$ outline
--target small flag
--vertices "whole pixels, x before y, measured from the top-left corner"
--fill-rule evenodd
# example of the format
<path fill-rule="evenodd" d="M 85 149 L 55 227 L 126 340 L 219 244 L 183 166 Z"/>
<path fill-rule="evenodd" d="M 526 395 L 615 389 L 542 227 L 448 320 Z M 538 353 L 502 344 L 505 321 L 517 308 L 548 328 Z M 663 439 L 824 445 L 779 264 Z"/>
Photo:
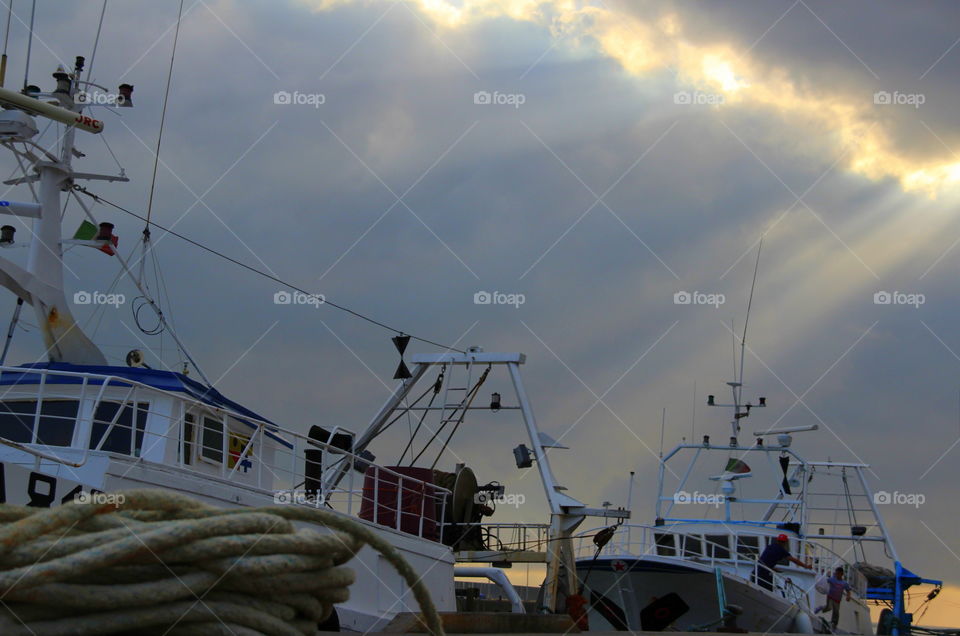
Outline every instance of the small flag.
<path fill-rule="evenodd" d="M 73 237 L 76 240 L 95 240 L 99 232 L 98 227 L 85 219 L 78 228 Z M 118 237 L 114 235 L 110 239 L 113 246 L 105 245 L 98 248 L 108 255 L 114 255 L 113 247 L 118 246 Z"/>
<path fill-rule="evenodd" d="M 98 228 L 92 223 L 86 220 L 84 220 L 75 233 L 73 237 L 76 240 L 93 240 L 98 232 Z"/>
<path fill-rule="evenodd" d="M 730 458 L 725 468 L 725 472 L 737 474 L 743 474 L 751 472 L 751 468 L 744 462 L 738 459 Z"/>

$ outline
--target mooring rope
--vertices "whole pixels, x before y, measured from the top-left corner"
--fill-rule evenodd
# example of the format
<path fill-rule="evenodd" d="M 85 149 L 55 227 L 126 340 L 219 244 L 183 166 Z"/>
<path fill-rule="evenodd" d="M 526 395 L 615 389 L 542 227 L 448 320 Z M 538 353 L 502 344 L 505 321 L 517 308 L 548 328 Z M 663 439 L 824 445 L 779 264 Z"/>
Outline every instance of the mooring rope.
<path fill-rule="evenodd" d="M 381 554 L 407 582 L 420 606 L 426 629 L 435 636 L 443 636 L 440 618 L 420 577 L 389 542 L 358 522 L 326 510 L 293 505 L 224 510 L 203 504 L 185 495 L 155 488 L 114 493 L 88 503 L 73 502 L 51 509 L 0 505 L 0 633 L 11 636 L 109 634 L 133 631 L 139 634 L 219 634 L 296 636 L 316 633 L 317 625 L 329 617 L 335 604 L 349 599 L 348 586 L 356 580 L 352 570 L 344 566 L 365 544 Z M 324 526 L 333 531 L 324 533 L 295 525 L 298 521 Z"/>

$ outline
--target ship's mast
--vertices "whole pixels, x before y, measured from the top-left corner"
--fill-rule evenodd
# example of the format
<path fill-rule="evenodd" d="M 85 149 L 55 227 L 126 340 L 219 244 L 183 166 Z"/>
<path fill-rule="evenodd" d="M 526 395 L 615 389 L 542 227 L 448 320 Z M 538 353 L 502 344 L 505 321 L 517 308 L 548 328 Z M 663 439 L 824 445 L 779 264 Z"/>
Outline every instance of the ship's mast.
<path fill-rule="evenodd" d="M 0 144 L 13 152 L 21 163 L 32 168 L 32 173 L 24 169 L 25 175 L 5 183 L 9 185 L 29 184 L 37 203 L 0 202 L 0 213 L 32 219 L 32 236 L 26 270 L 0 255 L 0 283 L 34 308 L 49 361 L 86 365 L 106 365 L 106 357 L 77 325 L 65 297 L 63 275 L 63 240 L 61 236 L 61 193 L 70 190 L 77 179 L 116 181 L 128 181 L 124 175 L 76 174 L 72 168 L 72 157 L 79 156 L 74 147 L 77 128 L 96 134 L 103 130 L 103 122 L 81 114 L 83 105 L 75 99 L 81 83 L 79 79 L 85 59 L 77 56 L 74 71 L 69 74 L 61 67 L 53 75 L 57 85 L 52 93 L 41 93 L 36 87 L 28 86 L 22 93 L 0 88 L 0 103 L 5 109 L 0 115 Z M 31 139 L 37 132 L 34 116 L 46 117 L 65 125 L 59 156 L 42 148 Z M 112 226 L 104 223 L 93 241 L 71 241 L 112 250 Z M 8 247 L 13 242 L 11 238 L 3 244 Z"/>

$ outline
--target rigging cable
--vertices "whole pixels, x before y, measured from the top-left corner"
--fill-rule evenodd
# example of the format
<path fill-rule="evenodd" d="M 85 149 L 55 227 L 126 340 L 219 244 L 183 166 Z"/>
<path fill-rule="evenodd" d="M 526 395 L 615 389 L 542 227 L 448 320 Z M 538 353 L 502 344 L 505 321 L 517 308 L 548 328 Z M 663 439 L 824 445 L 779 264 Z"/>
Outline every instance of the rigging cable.
<path fill-rule="evenodd" d="M 168 71 L 157 140 L 148 201 L 145 225 L 143 232 L 143 258 L 141 258 L 139 276 L 142 281 L 143 278 L 146 256 L 150 249 L 150 227 L 157 175 L 160 158 L 160 153 L 166 115 L 177 46 L 182 18 L 183 0 L 180 0 L 178 15 Z"/>
<path fill-rule="evenodd" d="M 87 68 L 87 76 L 86 80 L 88 84 L 90 80 L 101 33 L 106 9 L 107 0 L 104 0 L 101 11 L 94 43 L 88 67 Z"/>
<path fill-rule="evenodd" d="M 0 87 L 4 86 L 7 63 L 7 54 L 9 35 L 12 13 L 13 0 L 8 0 L 8 13 L 6 23 L 2 57 L 0 57 Z"/>
<path fill-rule="evenodd" d="M 440 425 L 430 438 L 421 451 L 411 460 L 410 464 L 411 468 L 416 462 L 426 451 L 437 437 L 441 434 L 448 423 L 454 421 L 453 417 L 458 411 L 462 411 L 456 422 L 453 433 L 462 422 L 478 390 L 485 380 L 490 371 L 489 365 L 477 382 L 464 396 L 462 400 L 450 413 L 450 417 L 445 420 L 441 421 Z M 432 470 L 446 448 L 453 434 L 452 432 L 445 442 L 431 468 Z M 446 408 L 444 404 L 444 413 Z"/>
<path fill-rule="evenodd" d="M 430 468 L 434 470 L 439 461 L 459 427 L 463 422 L 466 415 L 479 391 L 480 386 L 484 383 L 493 366 L 489 364 L 468 396 L 466 403 L 462 406 L 460 415 L 436 457 Z"/>
<path fill-rule="evenodd" d="M 149 224 L 194 246 L 265 278 L 306 295 L 312 295 L 308 292 L 278 277 L 240 261 L 177 232 L 150 220 Z M 406 335 L 415 340 L 450 351 L 466 354 L 464 350 L 411 334 L 407 331 L 403 331 L 360 313 L 345 306 L 325 299 L 323 304 L 334 308 L 354 316 L 374 325 L 399 335 Z M 148 221 L 145 217 L 107 199 L 93 193 L 82 186 L 74 185 L 74 190 L 90 197 L 95 201 L 103 203 L 142 221 Z"/>
<path fill-rule="evenodd" d="M 159 160 L 159 156 L 171 83 L 177 45 L 182 16 L 183 0 L 180 1 L 179 9 L 167 78 L 163 104 L 162 107 L 160 124 L 155 153 L 155 159 L 153 169 L 147 209 L 146 224 L 144 232 L 145 242 L 149 240 L 149 231 Z"/>
<path fill-rule="evenodd" d="M 28 46 L 27 48 L 23 88 L 26 89 L 28 85 L 29 66 L 30 66 L 32 46 L 36 5 L 36 0 L 33 0 L 32 4 L 29 29 L 28 38 Z"/>
<path fill-rule="evenodd" d="M 406 446 L 401 455 L 397 465 L 402 465 L 403 459 L 408 451 L 411 447 L 428 413 L 441 389 L 444 379 L 444 375 L 447 367 L 443 365 L 433 386 L 428 388 L 428 391 L 432 389 L 434 393 L 427 406 L 424 410 L 416 427 L 410 435 Z M 417 397 L 416 404 L 423 396 Z"/>

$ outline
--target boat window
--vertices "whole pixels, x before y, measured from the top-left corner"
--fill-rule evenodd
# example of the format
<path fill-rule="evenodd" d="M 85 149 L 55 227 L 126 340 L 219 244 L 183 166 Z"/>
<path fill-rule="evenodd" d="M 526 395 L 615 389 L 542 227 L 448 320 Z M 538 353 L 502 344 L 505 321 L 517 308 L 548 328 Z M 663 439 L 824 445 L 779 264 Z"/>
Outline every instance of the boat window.
<path fill-rule="evenodd" d="M 184 417 L 183 437 L 181 445 L 181 458 L 183 463 L 187 465 L 192 464 L 193 455 L 195 432 L 195 416 L 188 412 Z"/>
<path fill-rule="evenodd" d="M 684 542 L 684 556 L 701 556 L 702 552 L 702 542 L 700 536 L 696 535 L 686 535 Z"/>
<path fill-rule="evenodd" d="M 729 539 L 729 535 L 706 535 L 708 554 L 716 559 L 730 559 Z"/>
<path fill-rule="evenodd" d="M 752 559 L 759 557 L 759 544 L 757 536 L 752 536 L 746 535 L 737 537 L 737 553 L 741 556 Z"/>
<path fill-rule="evenodd" d="M 202 457 L 208 460 L 219 463 L 223 463 L 223 439 L 224 435 L 223 422 L 209 417 L 203 417 L 203 422 L 200 453 Z"/>
<path fill-rule="evenodd" d="M 655 533 L 656 553 L 661 556 L 676 556 L 675 536 L 670 533 Z"/>
<path fill-rule="evenodd" d="M 136 432 L 133 447 L 133 455 L 139 457 L 141 451 L 149 406 L 148 402 L 139 402 L 135 405 L 101 401 L 98 405 L 95 412 L 89 448 L 124 454 L 131 454 L 131 443 L 135 410 Z"/>
<path fill-rule="evenodd" d="M 75 400 L 48 400 L 41 401 L 41 410 L 36 443 L 52 446 L 71 446 L 73 434 L 79 403 Z M 37 407 L 37 400 L 0 401 L 0 436 L 12 441 L 23 443 L 33 443 L 33 428 Z"/>

